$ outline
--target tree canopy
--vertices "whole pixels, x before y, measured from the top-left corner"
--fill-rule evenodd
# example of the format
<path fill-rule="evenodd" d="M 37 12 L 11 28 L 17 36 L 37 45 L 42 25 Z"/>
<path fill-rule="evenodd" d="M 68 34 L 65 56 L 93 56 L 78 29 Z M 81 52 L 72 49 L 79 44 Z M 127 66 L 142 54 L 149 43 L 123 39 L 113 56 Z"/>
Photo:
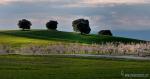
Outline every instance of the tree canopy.
<path fill-rule="evenodd" d="M 25 29 L 29 30 L 30 30 L 30 29 L 32 25 L 33 24 L 29 21 L 25 19 L 21 19 L 23 20 L 19 20 L 18 24 L 19 28 L 23 29 L 21 30 L 27 30 Z"/>
<path fill-rule="evenodd" d="M 89 21 L 84 19 L 78 19 L 76 20 L 75 20 L 72 22 L 73 30 L 77 32 L 80 32 L 82 34 L 89 34 L 91 30 L 91 29 L 89 25 Z"/>
<path fill-rule="evenodd" d="M 46 25 L 47 29 L 54 30 L 58 29 L 57 28 L 58 22 L 56 21 L 50 20 L 50 21 L 46 23 Z"/>

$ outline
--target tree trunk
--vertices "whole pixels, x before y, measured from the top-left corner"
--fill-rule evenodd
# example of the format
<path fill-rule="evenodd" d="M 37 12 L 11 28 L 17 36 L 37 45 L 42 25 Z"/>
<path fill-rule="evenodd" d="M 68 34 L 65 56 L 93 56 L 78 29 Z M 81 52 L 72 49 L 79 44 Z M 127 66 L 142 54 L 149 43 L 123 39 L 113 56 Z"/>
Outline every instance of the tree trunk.
<path fill-rule="evenodd" d="M 23 29 L 22 27 L 22 31 L 25 31 L 24 27 Z"/>

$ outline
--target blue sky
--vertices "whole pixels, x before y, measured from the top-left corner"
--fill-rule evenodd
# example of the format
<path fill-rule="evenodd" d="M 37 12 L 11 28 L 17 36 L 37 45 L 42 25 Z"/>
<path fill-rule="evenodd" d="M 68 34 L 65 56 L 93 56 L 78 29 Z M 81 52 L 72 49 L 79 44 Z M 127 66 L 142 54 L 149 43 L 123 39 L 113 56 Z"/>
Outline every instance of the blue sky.
<path fill-rule="evenodd" d="M 81 18 L 89 19 L 91 28 L 92 28 L 92 33 L 96 33 L 100 30 L 107 29 L 111 29 L 114 33 L 115 35 L 119 36 L 123 36 L 136 38 L 150 40 L 150 36 L 146 36 L 150 33 L 150 8 L 149 10 L 150 4 L 150 0 L 1 0 L 0 3 L 0 29 L 17 29 L 17 21 L 24 18 L 29 20 L 32 21 L 33 25 L 32 27 L 36 29 L 46 29 L 45 27 L 45 23 L 50 20 L 55 20 L 59 21 L 58 30 L 65 31 L 73 31 L 72 28 L 72 21 L 76 19 Z"/>

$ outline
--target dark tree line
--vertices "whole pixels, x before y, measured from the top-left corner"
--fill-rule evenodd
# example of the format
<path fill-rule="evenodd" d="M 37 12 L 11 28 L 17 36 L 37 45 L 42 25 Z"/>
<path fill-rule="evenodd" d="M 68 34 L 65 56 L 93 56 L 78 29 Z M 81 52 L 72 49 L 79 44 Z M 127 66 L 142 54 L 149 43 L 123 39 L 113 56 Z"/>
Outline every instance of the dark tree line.
<path fill-rule="evenodd" d="M 90 26 L 89 25 L 89 21 L 85 19 L 76 19 L 78 20 L 74 20 L 72 23 L 72 26 L 74 31 L 79 32 L 82 34 L 89 34 L 91 30 Z M 31 21 L 24 19 L 20 20 L 19 20 L 18 24 L 19 28 L 23 30 L 23 31 L 28 30 L 30 30 L 32 25 Z M 46 23 L 46 28 L 49 30 L 57 30 L 57 28 L 58 22 L 53 20 L 50 20 L 50 21 Z M 112 36 L 112 34 L 110 30 L 103 30 L 99 32 L 99 35 L 107 35 Z"/>

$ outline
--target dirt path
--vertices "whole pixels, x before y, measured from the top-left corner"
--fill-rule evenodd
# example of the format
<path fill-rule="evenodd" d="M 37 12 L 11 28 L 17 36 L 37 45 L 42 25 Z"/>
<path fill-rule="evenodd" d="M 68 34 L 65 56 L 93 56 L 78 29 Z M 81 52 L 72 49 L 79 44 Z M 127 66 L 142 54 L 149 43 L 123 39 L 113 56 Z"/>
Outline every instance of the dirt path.
<path fill-rule="evenodd" d="M 123 59 L 127 59 L 140 60 L 150 60 L 150 57 L 145 57 L 131 56 L 117 56 L 103 55 L 96 55 L 82 54 L 61 54 L 61 55 L 73 57 L 89 57 L 102 58 L 110 58 Z"/>

